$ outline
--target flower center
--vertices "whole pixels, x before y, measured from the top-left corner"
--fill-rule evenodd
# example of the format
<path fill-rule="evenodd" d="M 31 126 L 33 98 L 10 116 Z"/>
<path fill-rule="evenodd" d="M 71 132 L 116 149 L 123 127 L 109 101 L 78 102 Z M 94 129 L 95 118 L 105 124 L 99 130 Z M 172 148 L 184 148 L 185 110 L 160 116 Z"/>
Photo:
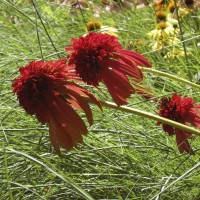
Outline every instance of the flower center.
<path fill-rule="evenodd" d="M 48 78 L 44 75 L 39 75 L 41 76 L 35 76 L 28 80 L 26 85 L 29 92 L 30 97 L 34 100 L 41 98 L 43 98 L 45 95 L 49 90 L 50 86 Z"/>
<path fill-rule="evenodd" d="M 191 5 L 194 4 L 194 0 L 185 0 L 185 4 L 187 5 Z"/>
<path fill-rule="evenodd" d="M 82 49 L 78 52 L 80 59 L 77 60 L 76 69 L 76 71 L 80 76 L 83 80 L 89 84 L 96 85 L 98 85 L 98 82 L 102 80 L 102 79 L 99 75 L 100 71 L 102 70 L 102 66 L 101 63 L 102 63 L 104 58 L 109 56 L 107 52 L 100 47 L 94 47 L 91 49 Z"/>
<path fill-rule="evenodd" d="M 160 20 L 166 20 L 167 16 L 167 13 L 165 11 L 161 10 L 156 12 L 156 17 Z"/>
<path fill-rule="evenodd" d="M 182 99 L 175 96 L 176 97 L 171 99 L 165 98 L 164 97 L 161 101 L 160 107 L 161 109 L 161 113 L 160 111 L 161 116 L 165 117 L 169 119 L 171 119 L 175 121 L 181 121 L 184 116 L 184 115 L 188 113 L 193 106 L 193 100 L 190 98 L 186 98 Z"/>
<path fill-rule="evenodd" d="M 100 21 L 96 20 L 92 20 L 90 21 L 86 24 L 86 26 L 88 31 L 92 31 L 100 29 L 102 25 Z"/>
<path fill-rule="evenodd" d="M 162 29 L 163 30 L 167 28 L 168 26 L 169 25 L 165 22 L 160 22 L 159 24 L 158 22 L 157 29 Z"/>

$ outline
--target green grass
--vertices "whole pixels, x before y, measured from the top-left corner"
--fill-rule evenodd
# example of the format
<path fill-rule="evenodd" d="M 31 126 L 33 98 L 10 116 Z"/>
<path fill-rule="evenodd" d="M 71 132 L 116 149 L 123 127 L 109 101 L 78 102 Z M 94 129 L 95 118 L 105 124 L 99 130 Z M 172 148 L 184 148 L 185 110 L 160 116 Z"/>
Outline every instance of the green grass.
<path fill-rule="evenodd" d="M 18 70 L 20 66 L 26 65 L 29 61 L 43 58 L 48 60 L 66 56 L 65 48 L 72 37 L 78 37 L 85 33 L 85 20 L 94 19 L 93 10 L 83 11 L 84 19 L 78 9 L 76 15 L 68 14 L 69 6 L 60 6 L 53 1 L 46 1 L 38 0 L 36 4 L 40 17 L 36 13 L 34 6 L 21 0 L 0 0 L 0 7 L 0 114 L 0 199 L 21 200 L 21 199 L 78 200 L 88 199 L 107 200 L 200 200 L 199 151 L 200 139 L 196 136 L 192 141 L 192 145 L 196 153 L 195 155 L 179 154 L 174 137 L 169 137 L 155 121 L 124 112 L 111 109 L 105 107 L 102 114 L 96 106 L 92 106 L 95 122 L 93 126 L 89 128 L 89 133 L 80 147 L 69 152 L 62 150 L 62 159 L 57 156 L 50 143 L 49 138 L 48 127 L 40 124 L 33 116 L 28 116 L 22 108 L 18 106 L 17 97 L 12 93 L 11 82 L 19 74 Z M 150 46 L 151 40 L 145 35 L 155 27 L 156 21 L 154 12 L 152 8 L 148 7 L 143 9 L 136 9 L 121 13 L 105 12 L 101 14 L 99 18 L 104 25 L 113 26 L 119 29 L 118 34 L 121 42 L 125 48 L 136 49 L 150 60 L 155 69 L 176 75 L 191 81 L 199 83 L 200 52 L 197 44 L 200 40 L 199 17 L 195 19 L 192 13 L 180 19 L 186 48 L 189 53 L 187 59 L 183 57 L 172 59 L 164 59 L 160 51 L 152 51 Z M 199 90 L 177 81 L 150 73 L 145 73 L 144 83 L 154 90 L 156 97 L 169 96 L 175 91 L 185 96 L 192 96 L 199 104 L 200 94 Z M 152 102 L 148 102 L 138 95 L 132 95 L 128 106 L 153 113 L 157 113 L 157 105 Z M 138 39 L 142 39 L 144 43 L 138 46 L 134 42 Z M 109 98 L 95 91 L 102 100 Z M 173 47 L 168 47 L 163 50 L 167 52 Z M 198 9 L 197 17 L 200 14 Z M 97 2 L 96 7 L 100 6 Z"/>

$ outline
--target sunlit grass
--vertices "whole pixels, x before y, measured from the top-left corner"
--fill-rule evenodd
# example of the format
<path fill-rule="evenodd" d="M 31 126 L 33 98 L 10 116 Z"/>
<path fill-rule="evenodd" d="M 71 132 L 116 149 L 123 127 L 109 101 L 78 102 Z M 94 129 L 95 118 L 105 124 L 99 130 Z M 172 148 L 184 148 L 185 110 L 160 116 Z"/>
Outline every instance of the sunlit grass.
<path fill-rule="evenodd" d="M 134 200 L 139 199 L 150 200 L 168 199 L 199 200 L 200 196 L 199 186 L 200 182 L 199 171 L 199 149 L 200 139 L 196 136 L 192 141 L 192 145 L 196 153 L 195 155 L 179 154 L 174 137 L 169 137 L 155 121 L 146 119 L 132 114 L 104 107 L 103 114 L 93 105 L 95 123 L 89 130 L 88 136 L 84 138 L 84 143 L 79 148 L 69 152 L 62 150 L 62 160 L 57 156 L 50 143 L 49 138 L 48 127 L 38 123 L 34 117 L 28 116 L 22 108 L 18 106 L 18 101 L 12 93 L 11 85 L 13 78 L 17 76 L 19 67 L 25 65 L 31 60 L 43 59 L 48 60 L 67 56 L 65 49 L 71 38 L 85 34 L 85 21 L 96 18 L 91 8 L 81 13 L 78 9 L 76 15 L 68 14 L 70 6 L 61 6 L 52 1 L 37 1 L 36 6 L 40 16 L 38 16 L 33 5 L 21 0 L 0 0 L 0 26 L 1 30 L 0 39 L 0 114 L 0 199 L 64 199 L 105 199 Z M 135 50 L 146 56 L 152 63 L 154 69 L 166 72 L 199 84 L 200 51 L 197 45 L 200 41 L 199 18 L 194 18 L 192 13 L 180 20 L 184 31 L 183 37 L 188 54 L 188 59 L 182 57 L 171 59 L 165 59 L 161 50 L 152 51 L 150 44 L 152 41 L 147 37 L 147 33 L 155 28 L 156 22 L 155 14 L 151 6 L 143 9 L 136 9 L 119 13 L 107 12 L 100 14 L 99 18 L 103 25 L 112 26 L 118 29 L 118 34 L 121 42 L 125 48 Z M 184 96 L 191 96 L 199 103 L 200 93 L 198 89 L 177 81 L 147 72 L 145 76 L 144 83 L 153 90 L 158 98 L 169 95 L 176 91 Z M 143 98 L 136 94 L 129 101 L 129 106 L 152 113 L 157 113 L 157 104 L 153 102 L 148 102 Z M 101 99 L 110 100 L 107 94 L 103 95 L 95 91 Z M 168 46 L 163 49 L 165 53 L 173 47 Z M 94 6 L 100 7 L 99 2 Z M 143 43 L 136 43 L 140 39 Z"/>

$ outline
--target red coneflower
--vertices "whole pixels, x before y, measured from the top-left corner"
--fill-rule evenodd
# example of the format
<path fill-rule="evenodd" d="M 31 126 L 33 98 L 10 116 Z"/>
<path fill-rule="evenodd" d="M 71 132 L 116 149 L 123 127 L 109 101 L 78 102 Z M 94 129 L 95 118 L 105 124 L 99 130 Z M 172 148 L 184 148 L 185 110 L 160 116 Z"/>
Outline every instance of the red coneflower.
<path fill-rule="evenodd" d="M 107 87 L 109 92 L 114 100 L 118 106 L 120 105 L 127 104 L 126 98 L 136 91 L 131 85 L 127 77 L 127 75 L 132 77 L 135 82 L 139 82 L 143 79 L 143 75 L 138 66 L 151 66 L 150 62 L 143 56 L 135 52 L 128 50 L 124 50 L 119 42 L 117 37 L 107 34 L 105 34 L 92 32 L 87 35 L 78 39 L 73 39 L 71 40 L 73 44 L 69 45 L 66 49 L 67 51 L 71 51 L 72 53 L 68 55 L 69 65 L 75 65 L 75 69 L 77 73 L 82 79 L 85 82 L 90 85 L 97 86 L 99 85 L 99 82 L 103 82 Z"/>
<path fill-rule="evenodd" d="M 14 94 L 15 92 L 19 100 L 19 104 L 23 107 L 28 114 L 36 116 L 37 120 L 43 124 L 48 123 L 51 143 L 58 154 L 60 155 L 60 146 L 68 150 L 76 147 L 77 143 L 82 143 L 82 134 L 84 135 L 88 132 L 85 124 L 79 115 L 75 112 L 74 108 L 85 112 L 87 119 L 90 125 L 93 123 L 92 113 L 88 103 L 83 96 L 87 97 L 94 102 L 101 108 L 101 106 L 97 100 L 89 91 L 72 81 L 80 82 L 81 80 L 77 78 L 71 67 L 67 66 L 66 60 L 62 60 L 45 62 L 43 61 L 32 61 L 24 67 L 20 67 L 20 75 L 14 80 L 12 85 Z"/>
<path fill-rule="evenodd" d="M 172 98 L 162 98 L 160 104 L 160 108 L 159 115 L 166 118 L 189 126 L 190 124 L 197 128 L 200 128 L 200 116 L 199 118 L 200 110 L 200 104 L 194 106 L 195 100 L 189 97 L 182 97 L 175 93 L 176 94 L 173 94 Z M 193 135 L 177 128 L 170 126 L 171 125 L 162 124 L 162 126 L 165 132 L 167 132 L 170 136 L 175 135 L 176 135 L 176 140 L 180 153 L 182 153 L 185 151 L 191 154 L 193 154 L 194 153 L 187 139 L 191 138 L 192 136 Z M 161 124 L 160 122 L 157 124 Z"/>

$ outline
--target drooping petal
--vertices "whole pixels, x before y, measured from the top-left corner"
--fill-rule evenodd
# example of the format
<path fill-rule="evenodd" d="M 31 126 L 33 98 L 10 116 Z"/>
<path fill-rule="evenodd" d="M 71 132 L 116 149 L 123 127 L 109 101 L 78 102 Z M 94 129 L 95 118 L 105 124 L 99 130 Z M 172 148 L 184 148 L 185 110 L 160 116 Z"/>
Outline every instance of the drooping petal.
<path fill-rule="evenodd" d="M 80 96 L 79 94 L 72 90 L 70 90 L 69 89 L 68 94 L 73 100 L 71 100 L 72 105 L 76 105 L 72 103 L 76 103 L 79 107 L 79 108 L 81 107 L 85 113 L 88 121 L 91 126 L 93 123 L 92 110 L 91 112 L 90 106 L 89 106 L 87 101 Z"/>
<path fill-rule="evenodd" d="M 70 136 L 74 141 L 79 140 L 80 135 L 83 134 L 87 134 L 87 128 L 84 122 L 81 118 L 69 104 L 63 99 L 59 97 L 55 97 L 55 102 L 54 106 L 51 107 L 53 118 L 59 122 L 62 127 L 68 126 L 70 129 L 71 125 L 73 129 L 73 132 L 69 131 L 70 132 Z M 58 116 L 60 117 L 57 117 Z"/>
<path fill-rule="evenodd" d="M 72 82 L 70 83 L 68 83 L 67 87 L 64 86 L 59 89 L 60 92 L 62 92 L 62 94 L 66 94 L 67 95 L 63 97 L 65 97 L 67 101 L 71 103 L 73 107 L 79 110 L 83 110 L 85 113 L 89 123 L 91 126 L 93 123 L 93 121 L 92 112 L 89 105 L 89 101 L 91 101 L 97 105 L 102 111 L 102 108 L 100 102 L 90 92 L 81 86 L 78 85 Z"/>
<path fill-rule="evenodd" d="M 59 156 L 61 157 L 61 155 L 59 143 L 57 133 L 57 129 L 55 125 L 55 123 L 53 119 L 52 118 L 49 122 L 49 131 L 50 139 L 51 143 L 54 148 L 54 149 Z"/>
<path fill-rule="evenodd" d="M 61 157 L 60 147 L 63 147 L 65 149 L 70 150 L 78 144 L 76 143 L 74 143 L 71 138 L 69 133 L 68 132 L 69 130 L 64 127 L 63 127 L 56 121 L 52 119 L 49 123 L 49 128 L 50 138 L 52 145 L 54 148 L 57 154 Z"/>
<path fill-rule="evenodd" d="M 124 62 L 124 57 L 122 60 L 119 56 L 118 60 L 110 59 L 104 64 L 106 64 L 116 70 L 120 72 L 126 74 L 124 75 L 128 75 L 134 78 L 134 80 L 139 81 L 141 81 L 143 77 L 143 75 L 141 71 L 137 66 L 133 65 L 133 63 L 129 60 L 127 58 L 127 62 Z"/>
<path fill-rule="evenodd" d="M 65 100 L 61 99 L 58 97 L 56 97 L 54 102 L 51 107 L 51 111 L 52 115 L 51 116 L 51 120 L 49 121 L 50 131 L 50 135 L 52 143 L 57 153 L 60 155 L 59 147 L 62 147 L 68 150 L 70 150 L 74 147 L 76 147 L 78 143 L 82 143 L 83 140 L 81 136 L 87 134 L 87 128 L 85 124 L 78 114 L 71 107 Z"/>
<path fill-rule="evenodd" d="M 155 99 L 152 91 L 151 88 L 149 88 L 145 86 L 141 85 L 135 85 L 137 84 L 133 85 L 133 87 L 137 93 L 144 97 L 145 98 L 149 100 L 149 99 L 153 99 L 155 103 L 156 102 L 158 101 L 156 97 Z"/>
<path fill-rule="evenodd" d="M 120 49 L 116 52 L 119 52 L 119 54 L 126 56 L 131 60 L 137 64 L 137 65 L 141 66 L 150 67 L 152 66 L 148 59 L 136 52 L 128 50 L 122 49 Z"/>
<path fill-rule="evenodd" d="M 187 121 L 195 127 L 198 128 L 200 128 L 200 106 L 195 106 L 189 111 L 189 115 L 188 113 L 185 117 Z"/>
<path fill-rule="evenodd" d="M 183 131 L 179 129 L 176 129 L 175 131 L 176 135 L 176 139 L 177 145 L 181 154 L 182 153 L 185 151 L 188 153 L 193 154 L 194 154 L 194 153 L 188 141 L 188 139 L 192 137 L 192 135 Z"/>
<path fill-rule="evenodd" d="M 169 134 L 170 136 L 175 135 L 175 131 L 174 127 L 171 126 L 166 124 L 162 124 L 163 130 Z"/>
<path fill-rule="evenodd" d="M 101 76 L 103 76 L 103 80 L 105 84 L 115 103 L 119 106 L 125 104 L 127 104 L 126 98 L 130 97 L 131 94 L 134 93 L 134 89 L 133 88 L 130 84 L 129 81 L 125 75 L 115 70 L 108 70 Z"/>
<path fill-rule="evenodd" d="M 90 98 L 93 103 L 95 103 L 102 111 L 102 107 L 101 104 L 97 98 L 90 92 L 81 86 L 71 82 L 72 83 L 68 84 L 68 88 L 77 92 L 82 96 L 86 96 Z"/>

